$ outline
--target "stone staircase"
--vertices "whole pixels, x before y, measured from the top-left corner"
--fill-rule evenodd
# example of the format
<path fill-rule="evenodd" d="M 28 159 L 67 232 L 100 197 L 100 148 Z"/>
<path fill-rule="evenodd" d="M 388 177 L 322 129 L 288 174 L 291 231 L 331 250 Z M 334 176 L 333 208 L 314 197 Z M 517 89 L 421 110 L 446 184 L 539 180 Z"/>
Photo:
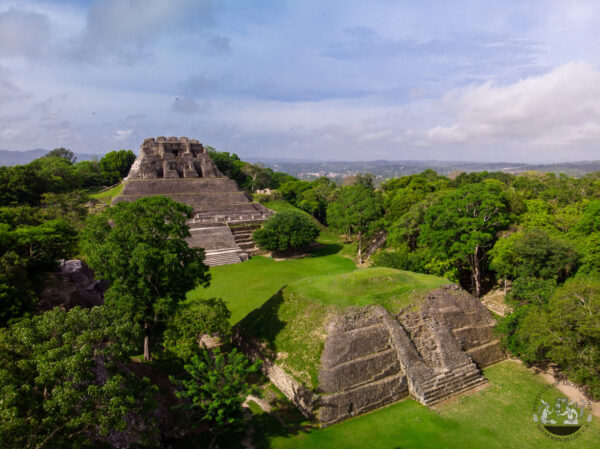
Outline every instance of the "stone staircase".
<path fill-rule="evenodd" d="M 250 222 L 242 224 L 230 225 L 230 228 L 236 243 L 239 248 L 250 256 L 258 254 L 261 252 L 252 239 L 252 234 L 256 229 L 260 228 L 261 224 L 257 222 Z"/>
<path fill-rule="evenodd" d="M 450 397 L 471 389 L 483 384 L 487 382 L 481 372 L 474 363 L 467 365 L 446 373 L 439 374 L 426 380 L 420 386 L 421 392 L 421 402 L 425 405 L 430 406 L 447 399 Z"/>
<path fill-rule="evenodd" d="M 411 394 L 424 405 L 430 406 L 483 384 L 487 382 L 481 371 L 468 352 L 466 352 L 448 326 L 440 324 L 435 318 L 427 313 L 419 313 L 407 312 L 398 316 L 401 325 L 409 337 L 420 359 L 427 366 L 415 375 L 408 370 L 409 383 L 412 387 Z M 464 335 L 470 341 L 476 341 L 478 329 L 470 326 L 456 329 L 458 335 Z M 447 311 L 442 308 L 436 308 L 437 313 L 454 313 L 454 308 L 449 307 Z"/>
<path fill-rule="evenodd" d="M 192 224 L 190 231 L 191 236 L 188 240 L 188 244 L 193 247 L 200 247 L 204 248 L 206 256 L 205 263 L 210 266 L 238 263 L 249 258 L 247 254 L 239 248 L 229 227 L 224 224 L 206 224 L 196 225 Z"/>
<path fill-rule="evenodd" d="M 438 346 L 435 340 L 433 332 L 437 325 L 432 319 L 428 318 L 424 319 L 418 315 L 409 315 L 401 322 L 404 328 L 412 340 L 418 353 L 424 362 L 434 370 L 442 366 L 442 361 Z"/>
<path fill-rule="evenodd" d="M 211 266 L 215 266 L 238 263 L 242 262 L 242 258 L 238 249 L 232 249 L 230 250 L 221 250 L 206 252 L 205 264 Z"/>

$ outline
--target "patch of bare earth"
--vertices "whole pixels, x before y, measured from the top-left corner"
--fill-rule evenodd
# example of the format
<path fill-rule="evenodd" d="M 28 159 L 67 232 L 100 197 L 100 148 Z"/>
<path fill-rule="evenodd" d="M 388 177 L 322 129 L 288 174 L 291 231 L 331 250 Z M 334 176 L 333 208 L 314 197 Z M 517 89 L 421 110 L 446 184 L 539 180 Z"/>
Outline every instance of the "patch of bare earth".
<path fill-rule="evenodd" d="M 574 386 L 558 368 L 555 364 L 548 364 L 546 365 L 537 365 L 527 368 L 549 383 L 557 383 L 556 388 L 564 394 L 568 398 L 577 402 L 581 400 L 591 404 L 592 408 L 592 414 L 597 417 L 600 417 L 600 402 L 591 400 L 585 396 L 583 387 L 580 389 Z M 516 363 L 523 364 L 521 360 L 513 358 L 508 360 Z"/>
<path fill-rule="evenodd" d="M 492 312 L 498 315 L 503 316 L 512 312 L 512 310 L 505 302 L 505 293 L 503 288 L 498 288 L 492 290 L 486 294 L 482 298 L 482 303 Z"/>

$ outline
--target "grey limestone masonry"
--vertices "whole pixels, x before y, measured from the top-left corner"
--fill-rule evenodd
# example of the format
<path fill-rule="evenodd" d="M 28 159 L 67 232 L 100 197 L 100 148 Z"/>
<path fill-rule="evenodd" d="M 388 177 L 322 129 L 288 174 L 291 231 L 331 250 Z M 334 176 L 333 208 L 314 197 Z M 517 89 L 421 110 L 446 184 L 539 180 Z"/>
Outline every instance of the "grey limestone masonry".
<path fill-rule="evenodd" d="M 139 154 L 125 179 L 122 193 L 112 202 L 131 201 L 146 197 L 160 195 L 190 206 L 194 208 L 194 218 L 189 221 L 192 236 L 188 242 L 191 246 L 204 248 L 206 253 L 205 263 L 209 265 L 220 265 L 241 262 L 258 251 L 251 238 L 251 232 L 274 213 L 260 204 L 251 202 L 246 194 L 239 189 L 234 181 L 224 176 L 211 159 L 207 151 L 198 140 L 185 137 L 159 137 L 145 139 L 141 145 Z"/>
<path fill-rule="evenodd" d="M 504 359 L 505 355 L 493 333 L 494 319 L 481 302 L 455 285 L 447 285 L 428 293 L 423 302 L 416 307 L 409 307 L 394 316 L 380 306 L 350 307 L 330 320 L 325 326 L 326 340 L 321 356 L 318 378 L 318 389 L 310 391 L 265 354 L 260 343 L 244 336 L 243 329 L 237 328 L 234 340 L 251 358 L 263 358 L 265 373 L 278 388 L 308 417 L 326 426 L 411 396 L 425 405 L 431 406 L 452 396 L 487 383 L 480 368 Z"/>

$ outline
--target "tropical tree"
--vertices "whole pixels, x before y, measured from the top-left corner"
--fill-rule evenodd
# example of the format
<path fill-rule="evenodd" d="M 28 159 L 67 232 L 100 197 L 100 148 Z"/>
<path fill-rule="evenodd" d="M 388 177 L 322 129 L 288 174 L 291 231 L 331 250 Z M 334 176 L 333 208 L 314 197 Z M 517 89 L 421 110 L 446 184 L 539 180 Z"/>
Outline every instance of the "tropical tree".
<path fill-rule="evenodd" d="M 503 319 L 499 328 L 504 334 L 504 338 L 509 348 L 527 362 L 540 362 L 549 360 L 555 363 L 575 382 L 587 385 L 592 396 L 596 398 L 600 397 L 600 331 L 598 327 L 598 317 L 600 313 L 600 278 L 587 276 L 578 276 L 569 280 L 561 287 L 557 288 L 546 303 L 517 306 L 514 312 Z"/>
<path fill-rule="evenodd" d="M 145 328 L 144 348 L 144 359 L 150 361 L 150 338 L 156 326 L 173 313 L 188 291 L 199 285 L 207 286 L 210 279 L 207 266 L 203 263 L 204 251 L 198 248 L 190 248 L 185 239 L 191 235 L 185 220 L 191 218 L 192 208 L 163 197 L 150 197 L 131 202 L 121 202 L 99 214 L 90 216 L 82 237 L 82 248 L 87 257 L 89 265 L 98 276 L 109 281 L 111 285 L 105 295 L 108 304 L 116 306 L 127 312 Z"/>
<path fill-rule="evenodd" d="M 98 165 L 106 183 L 113 184 L 118 182 L 127 175 L 136 157 L 134 153 L 130 150 L 121 150 L 117 151 L 113 151 L 108 153 L 101 158 Z"/>
<path fill-rule="evenodd" d="M 201 300 L 181 306 L 177 311 L 173 318 L 169 320 L 164 335 L 163 344 L 167 352 L 182 360 L 186 361 L 201 350 L 199 339 L 204 334 L 221 337 L 227 337 L 230 333 L 229 319 L 231 314 L 222 298 L 212 298 L 207 300 Z"/>
<path fill-rule="evenodd" d="M 181 388 L 175 393 L 179 398 L 184 400 L 184 407 L 198 413 L 200 419 L 207 421 L 213 426 L 213 437 L 208 447 L 213 448 L 219 435 L 226 428 L 242 422 L 241 406 L 247 396 L 256 390 L 248 382 L 248 377 L 259 371 L 260 360 L 252 363 L 241 353 L 234 349 L 229 354 L 224 354 L 217 348 L 211 352 L 205 349 L 192 357 L 190 363 L 184 367 L 191 378 L 180 380 L 171 377 L 172 381 Z"/>
<path fill-rule="evenodd" d="M 312 242 L 318 237 L 320 231 L 318 225 L 305 213 L 292 210 L 277 213 L 266 221 L 260 229 L 256 230 L 253 234 L 253 241 L 262 249 L 273 251 L 285 251 L 289 249 L 297 249 L 305 247 Z"/>
<path fill-rule="evenodd" d="M 56 268 L 58 259 L 67 258 L 73 255 L 76 246 L 77 234 L 74 228 L 64 220 L 51 220 L 35 226 L 24 225 L 12 229 L 9 224 L 0 223 L 0 326 L 5 325 L 9 320 L 33 311 L 37 302 L 38 296 L 43 286 L 42 279 L 42 274 Z"/>
<path fill-rule="evenodd" d="M 156 425 L 149 412 L 155 408 L 156 387 L 150 386 L 148 379 L 136 377 L 128 367 L 134 342 L 142 330 L 118 314 L 102 306 L 89 309 L 75 308 L 67 312 L 58 308 L 29 319 L 23 319 L 0 331 L 0 447 L 9 448 L 43 449 L 47 448 L 98 447 L 94 442 L 105 440 L 111 435 L 122 442 L 152 443 L 156 438 Z"/>
<path fill-rule="evenodd" d="M 497 239 L 498 231 L 507 227 L 511 220 L 509 202 L 502 183 L 496 180 L 488 180 L 477 184 L 467 184 L 460 188 L 443 195 L 437 203 L 429 207 L 425 212 L 424 221 L 419 234 L 419 244 L 430 248 L 442 258 L 453 258 L 459 263 L 466 263 L 470 270 L 475 295 L 480 297 L 481 289 L 481 281 L 486 268 L 488 252 L 493 246 Z"/>
<path fill-rule="evenodd" d="M 356 238 L 358 245 L 358 261 L 362 264 L 362 255 L 364 239 L 376 229 L 378 220 L 383 216 L 383 207 L 381 195 L 374 191 L 365 182 L 359 184 L 343 187 L 334 201 L 330 203 L 327 209 L 327 222 L 330 228 L 346 235 Z"/>
<path fill-rule="evenodd" d="M 64 159 L 70 163 L 70 164 L 74 164 L 77 160 L 77 158 L 72 151 L 63 147 L 59 147 L 61 148 L 56 148 L 53 150 L 47 153 L 44 157 L 48 158 L 49 157 L 59 157 Z"/>
<path fill-rule="evenodd" d="M 546 231 L 535 228 L 512 234 L 508 237 L 498 240 L 490 253 L 491 258 L 490 267 L 505 279 L 515 279 L 519 277 L 524 277 L 546 279 L 553 279 L 560 283 L 576 271 L 578 260 L 578 255 L 574 248 L 566 242 L 559 239 L 550 237 Z"/>

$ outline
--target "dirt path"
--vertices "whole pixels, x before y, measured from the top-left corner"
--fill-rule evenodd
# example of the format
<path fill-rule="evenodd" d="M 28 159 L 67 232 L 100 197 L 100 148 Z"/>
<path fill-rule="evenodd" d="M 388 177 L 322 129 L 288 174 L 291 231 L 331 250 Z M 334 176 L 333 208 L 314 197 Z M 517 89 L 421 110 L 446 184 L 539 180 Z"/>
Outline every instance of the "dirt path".
<path fill-rule="evenodd" d="M 556 367 L 552 366 L 551 367 L 544 369 L 536 367 L 528 368 L 548 383 L 562 382 L 563 381 L 568 382 Z M 583 400 L 587 402 L 588 400 L 580 390 L 570 385 L 559 384 L 557 387 L 567 398 L 578 401 Z M 589 401 L 592 406 L 592 414 L 595 416 L 600 418 L 600 401 Z M 510 361 L 523 365 L 522 361 L 518 359 L 507 359 Z"/>

